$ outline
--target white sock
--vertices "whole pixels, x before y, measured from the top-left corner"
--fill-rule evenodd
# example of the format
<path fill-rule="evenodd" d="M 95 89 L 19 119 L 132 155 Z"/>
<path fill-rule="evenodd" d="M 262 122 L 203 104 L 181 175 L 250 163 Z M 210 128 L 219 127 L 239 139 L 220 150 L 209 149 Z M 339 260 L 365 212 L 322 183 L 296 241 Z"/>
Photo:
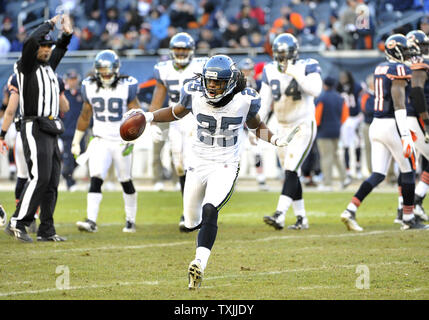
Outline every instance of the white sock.
<path fill-rule="evenodd" d="M 278 202 L 277 208 L 276 211 L 279 211 L 285 214 L 289 208 L 293 201 L 292 198 L 289 197 L 284 195 L 280 195 Z"/>
<path fill-rule="evenodd" d="M 203 270 L 206 268 L 209 257 L 211 253 L 211 250 L 205 247 L 198 247 L 197 246 L 196 251 L 195 259 L 200 260 L 201 266 Z"/>
<path fill-rule="evenodd" d="M 417 184 L 415 191 L 415 194 L 419 196 L 420 197 L 424 197 L 426 194 L 429 188 L 429 185 L 421 181 Z"/>
<path fill-rule="evenodd" d="M 300 216 L 305 217 L 306 215 L 304 203 L 304 199 L 299 199 L 301 200 L 296 200 L 292 202 L 292 206 L 294 211 L 295 216 Z"/>
<path fill-rule="evenodd" d="M 402 209 L 403 207 L 403 196 L 398 196 L 398 209 Z"/>
<path fill-rule="evenodd" d="M 356 212 L 357 210 L 357 206 L 351 202 L 350 202 L 347 207 L 347 208 L 349 211 Z"/>
<path fill-rule="evenodd" d="M 99 208 L 102 198 L 102 193 L 95 193 L 91 192 L 87 194 L 87 218 L 92 221 L 96 222 L 99 210 Z"/>
<path fill-rule="evenodd" d="M 132 223 L 135 223 L 136 218 L 137 206 L 137 193 L 135 192 L 132 194 L 127 194 L 123 192 L 124 206 L 125 206 L 126 220 Z"/>

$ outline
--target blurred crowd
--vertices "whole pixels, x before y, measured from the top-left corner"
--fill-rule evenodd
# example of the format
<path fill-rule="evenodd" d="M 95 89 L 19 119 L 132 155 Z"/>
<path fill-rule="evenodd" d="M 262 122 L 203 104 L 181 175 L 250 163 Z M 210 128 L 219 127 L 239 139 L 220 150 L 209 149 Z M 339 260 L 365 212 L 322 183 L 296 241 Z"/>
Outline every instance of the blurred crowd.
<path fill-rule="evenodd" d="M 301 46 L 329 50 L 358 49 L 372 49 L 378 45 L 374 38 L 376 30 L 386 24 L 399 19 L 409 12 L 429 12 L 429 1 L 417 0 L 383 0 L 379 1 L 349 0 L 284 0 L 280 1 L 266 0 L 92 0 L 62 0 L 38 1 L 34 0 L 20 1 L 0 0 L 1 33 L 0 38 L 0 53 L 15 52 L 21 51 L 23 42 L 30 30 L 26 26 L 43 17 L 48 7 L 51 16 L 58 12 L 58 7 L 72 14 L 75 26 L 75 34 L 68 50 L 99 50 L 109 48 L 119 52 L 128 49 L 139 49 L 152 52 L 160 48 L 168 48 L 170 38 L 178 32 L 185 31 L 191 34 L 196 41 L 197 49 L 209 49 L 222 47 L 237 48 L 263 47 L 270 52 L 270 42 L 278 34 L 284 32 L 293 33 L 299 40 Z M 47 6 L 29 11 L 25 10 L 38 2 L 45 2 Z M 420 29 L 429 28 L 429 20 L 422 19 Z M 400 31 L 408 32 L 406 24 Z"/>

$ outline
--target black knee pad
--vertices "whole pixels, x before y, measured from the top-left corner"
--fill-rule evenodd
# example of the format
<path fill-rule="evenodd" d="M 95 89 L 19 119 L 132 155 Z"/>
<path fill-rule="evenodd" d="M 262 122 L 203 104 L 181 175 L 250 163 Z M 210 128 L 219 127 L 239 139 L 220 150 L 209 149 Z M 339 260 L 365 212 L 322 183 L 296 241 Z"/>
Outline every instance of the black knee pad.
<path fill-rule="evenodd" d="M 122 182 L 121 181 L 122 188 L 125 194 L 133 194 L 135 193 L 135 189 L 132 180 L 128 180 L 130 181 Z"/>
<path fill-rule="evenodd" d="M 293 199 L 296 198 L 296 194 L 298 185 L 299 184 L 299 180 L 297 172 L 288 170 L 286 170 L 285 173 L 285 180 L 283 186 L 282 192 L 281 194 L 289 197 Z"/>
<path fill-rule="evenodd" d="M 205 204 L 202 209 L 202 220 L 201 225 L 208 224 L 212 225 L 217 227 L 218 213 L 217 209 L 211 204 Z"/>
<path fill-rule="evenodd" d="M 370 177 L 366 180 L 369 184 L 370 183 L 373 188 L 377 186 L 379 184 L 385 179 L 385 175 L 378 173 L 372 173 Z"/>
<path fill-rule="evenodd" d="M 103 180 L 97 177 L 91 177 L 90 182 L 90 187 L 89 192 L 94 193 L 101 193 L 101 187 L 103 183 Z"/>

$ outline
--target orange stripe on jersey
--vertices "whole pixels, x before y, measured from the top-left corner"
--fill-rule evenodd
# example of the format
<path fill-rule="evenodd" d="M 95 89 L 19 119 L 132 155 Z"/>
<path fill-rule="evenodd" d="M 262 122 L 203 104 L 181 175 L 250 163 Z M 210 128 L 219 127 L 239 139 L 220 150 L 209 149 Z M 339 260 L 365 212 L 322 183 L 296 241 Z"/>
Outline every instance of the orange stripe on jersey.
<path fill-rule="evenodd" d="M 349 108 L 346 102 L 344 101 L 343 100 L 342 113 L 341 122 L 342 124 L 346 121 L 349 116 L 350 113 Z"/>
<path fill-rule="evenodd" d="M 317 125 L 318 127 L 321 123 L 323 113 L 323 109 L 324 107 L 323 102 L 319 102 L 316 107 L 315 113 L 315 117 Z"/>
<path fill-rule="evenodd" d="M 425 184 L 429 184 L 429 173 L 425 171 L 423 173 L 422 172 L 421 181 L 425 183 Z"/>
<path fill-rule="evenodd" d="M 416 63 L 412 64 L 410 68 L 413 70 L 416 70 L 429 69 L 429 65 L 425 63 Z"/>
<path fill-rule="evenodd" d="M 398 75 L 386 74 L 387 77 L 391 80 L 404 80 L 411 79 L 412 76 L 410 75 L 404 75 L 402 76 Z"/>
<path fill-rule="evenodd" d="M 368 93 L 364 93 L 361 98 L 361 109 L 364 113 L 366 110 L 366 103 L 369 97 L 369 94 Z"/>
<path fill-rule="evenodd" d="M 418 119 L 419 123 L 422 128 L 424 128 L 424 123 L 422 118 L 421 115 Z"/>
<path fill-rule="evenodd" d="M 157 85 L 156 84 L 156 79 L 151 79 L 147 81 L 140 84 L 139 87 L 141 89 L 153 86 Z"/>
<path fill-rule="evenodd" d="M 416 164 L 415 157 L 414 153 L 412 153 L 410 158 L 412 163 L 412 167 L 415 171 L 416 169 Z"/>

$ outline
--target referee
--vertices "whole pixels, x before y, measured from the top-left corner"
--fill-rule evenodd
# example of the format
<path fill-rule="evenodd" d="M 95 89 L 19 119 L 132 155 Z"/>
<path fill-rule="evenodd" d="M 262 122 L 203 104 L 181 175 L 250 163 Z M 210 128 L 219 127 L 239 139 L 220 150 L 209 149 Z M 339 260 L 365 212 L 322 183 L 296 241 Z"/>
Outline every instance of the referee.
<path fill-rule="evenodd" d="M 53 215 L 57 199 L 58 187 L 61 171 L 61 157 L 58 145 L 58 136 L 64 130 L 61 122 L 58 117 L 60 111 L 65 112 L 69 110 L 60 110 L 59 96 L 60 90 L 55 70 L 67 50 L 73 32 L 69 16 L 63 15 L 58 15 L 39 26 L 24 43 L 21 57 L 16 63 L 14 69 L 17 79 L 19 88 L 20 110 L 22 116 L 21 125 L 21 132 L 25 156 L 26 156 L 30 179 L 21 195 L 20 200 L 15 212 L 5 230 L 6 233 L 23 242 L 33 242 L 32 238 L 27 234 L 26 229 L 33 220 L 36 210 L 40 205 L 40 224 L 37 234 L 37 241 L 65 241 L 66 239 L 57 235 L 54 226 Z M 61 22 L 62 34 L 59 39 L 55 42 L 50 34 L 57 22 Z M 0 135 L 0 139 L 7 133 L 2 131 Z"/>

